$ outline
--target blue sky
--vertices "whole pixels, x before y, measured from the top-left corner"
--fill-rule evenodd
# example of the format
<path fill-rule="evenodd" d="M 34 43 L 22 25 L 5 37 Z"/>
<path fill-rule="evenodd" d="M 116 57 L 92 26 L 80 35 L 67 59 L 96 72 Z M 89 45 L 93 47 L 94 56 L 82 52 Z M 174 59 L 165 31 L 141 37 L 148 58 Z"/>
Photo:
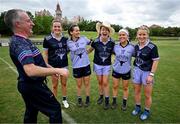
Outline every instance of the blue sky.
<path fill-rule="evenodd" d="M 72 19 L 75 16 L 79 15 L 89 20 L 107 21 L 111 23 L 112 24 L 118 24 L 124 27 L 129 27 L 134 28 L 139 26 L 143 24 L 150 26 L 150 25 L 155 24 L 160 25 L 165 27 L 172 26 L 176 26 L 180 27 L 180 0 L 0 0 L 0 12 L 6 11 L 13 8 L 18 8 L 30 11 L 34 14 L 35 11 L 37 11 L 45 9 L 50 11 L 52 15 L 54 15 L 57 2 L 59 2 L 63 13 L 63 18 L 65 15 L 68 19 Z"/>

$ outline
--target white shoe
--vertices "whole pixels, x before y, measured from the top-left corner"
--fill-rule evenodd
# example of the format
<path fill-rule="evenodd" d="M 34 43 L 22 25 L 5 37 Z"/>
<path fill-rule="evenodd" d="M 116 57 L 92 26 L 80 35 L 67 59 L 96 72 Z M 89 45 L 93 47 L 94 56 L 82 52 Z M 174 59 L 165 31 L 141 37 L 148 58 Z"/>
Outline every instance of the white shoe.
<path fill-rule="evenodd" d="M 62 102 L 65 108 L 69 108 L 69 104 L 68 104 L 67 100 L 63 100 Z"/>

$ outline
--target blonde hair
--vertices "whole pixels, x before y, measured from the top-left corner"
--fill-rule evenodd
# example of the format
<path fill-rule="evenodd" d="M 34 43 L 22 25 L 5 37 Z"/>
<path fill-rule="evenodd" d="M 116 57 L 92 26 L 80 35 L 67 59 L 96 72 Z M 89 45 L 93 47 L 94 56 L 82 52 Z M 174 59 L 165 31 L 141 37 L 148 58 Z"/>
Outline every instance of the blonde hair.
<path fill-rule="evenodd" d="M 52 22 L 52 26 L 53 24 L 53 23 L 57 22 L 61 23 L 62 22 L 58 19 L 54 19 Z"/>
<path fill-rule="evenodd" d="M 144 25 L 143 25 L 138 28 L 138 32 L 140 30 L 145 30 L 148 34 L 148 36 L 150 32 L 148 26 Z"/>

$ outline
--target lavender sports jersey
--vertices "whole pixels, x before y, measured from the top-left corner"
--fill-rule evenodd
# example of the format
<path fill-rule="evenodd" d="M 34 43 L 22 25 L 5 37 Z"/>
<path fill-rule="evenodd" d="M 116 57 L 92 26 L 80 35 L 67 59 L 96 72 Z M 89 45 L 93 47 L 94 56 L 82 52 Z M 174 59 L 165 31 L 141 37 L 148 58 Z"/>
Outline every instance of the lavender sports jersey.
<path fill-rule="evenodd" d="M 121 46 L 120 44 L 116 44 L 114 47 L 115 59 L 113 66 L 113 70 L 118 73 L 123 74 L 124 74 L 128 73 L 131 69 L 131 60 L 132 56 L 134 53 L 134 47 L 133 45 L 128 43 L 125 47 Z"/>
<path fill-rule="evenodd" d="M 67 45 L 70 51 L 70 56 L 72 63 L 72 67 L 74 68 L 78 68 L 88 66 L 90 63 L 88 55 L 86 48 L 86 46 L 90 44 L 90 40 L 89 40 L 85 37 L 81 37 L 76 41 L 72 41 L 70 38 L 67 42 Z"/>

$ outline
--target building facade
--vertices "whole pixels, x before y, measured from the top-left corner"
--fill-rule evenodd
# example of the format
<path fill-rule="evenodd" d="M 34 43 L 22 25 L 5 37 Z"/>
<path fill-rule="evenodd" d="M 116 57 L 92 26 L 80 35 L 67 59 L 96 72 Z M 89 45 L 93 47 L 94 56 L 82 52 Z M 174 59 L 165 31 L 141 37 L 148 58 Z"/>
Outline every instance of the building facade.
<path fill-rule="evenodd" d="M 59 3 L 57 3 L 55 12 L 55 16 L 54 19 L 59 20 L 61 23 L 62 21 L 62 11 L 60 7 Z"/>

